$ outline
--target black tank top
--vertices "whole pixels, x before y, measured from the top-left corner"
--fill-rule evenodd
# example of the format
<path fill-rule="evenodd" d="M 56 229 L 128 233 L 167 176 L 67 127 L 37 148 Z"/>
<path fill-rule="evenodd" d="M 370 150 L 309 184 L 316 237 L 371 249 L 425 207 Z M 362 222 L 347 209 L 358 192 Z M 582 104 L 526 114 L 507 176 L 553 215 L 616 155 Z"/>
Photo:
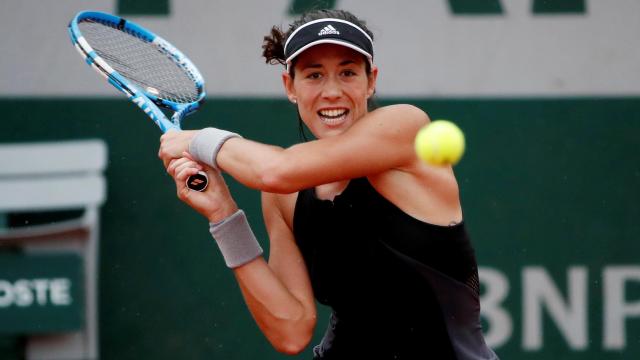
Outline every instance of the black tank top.
<path fill-rule="evenodd" d="M 498 359 L 485 344 L 481 332 L 479 318 L 479 287 L 475 255 L 463 223 L 452 226 L 438 226 L 420 221 L 406 214 L 378 193 L 365 177 L 351 180 L 346 189 L 332 201 L 318 199 L 314 188 L 299 191 L 294 214 L 294 234 L 306 264 L 316 300 L 332 309 L 331 319 L 322 342 L 314 348 L 315 359 L 334 359 Z"/>

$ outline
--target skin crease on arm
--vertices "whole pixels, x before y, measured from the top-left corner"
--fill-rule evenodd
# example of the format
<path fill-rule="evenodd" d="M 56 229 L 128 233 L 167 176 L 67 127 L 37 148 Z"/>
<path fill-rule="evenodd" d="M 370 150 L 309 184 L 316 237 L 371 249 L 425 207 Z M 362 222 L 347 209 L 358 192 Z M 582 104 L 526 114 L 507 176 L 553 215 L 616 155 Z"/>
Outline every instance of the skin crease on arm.
<path fill-rule="evenodd" d="M 316 322 L 316 312 L 314 299 L 304 262 L 294 242 L 292 233 L 282 214 L 273 194 L 264 194 L 263 198 L 265 222 L 271 243 L 271 257 L 268 264 L 261 256 L 233 270 L 245 300 L 251 313 L 261 330 L 276 350 L 288 354 L 300 353 L 310 342 Z M 220 173 L 206 168 L 210 183 L 206 191 L 202 192 L 190 191 L 186 188 L 185 180 L 204 167 L 194 162 L 186 152 L 183 158 L 172 160 L 167 169 L 168 173 L 174 177 L 179 198 L 203 215 L 211 222 L 217 222 L 234 213 L 237 207 Z"/>

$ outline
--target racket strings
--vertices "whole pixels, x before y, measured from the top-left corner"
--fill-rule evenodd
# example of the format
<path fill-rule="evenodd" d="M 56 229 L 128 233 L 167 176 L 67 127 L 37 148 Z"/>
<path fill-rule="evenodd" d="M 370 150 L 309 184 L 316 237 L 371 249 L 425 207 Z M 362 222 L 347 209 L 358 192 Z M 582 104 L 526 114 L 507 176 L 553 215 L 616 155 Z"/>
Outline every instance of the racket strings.
<path fill-rule="evenodd" d="M 78 24 L 85 39 L 98 55 L 104 59 L 112 68 L 144 91 L 153 95 L 160 99 L 166 100 L 177 103 L 190 103 L 199 99 L 200 91 L 193 78 L 185 68 L 181 67 L 171 55 L 154 44 L 132 32 L 118 29 L 114 24 L 88 19 Z"/>

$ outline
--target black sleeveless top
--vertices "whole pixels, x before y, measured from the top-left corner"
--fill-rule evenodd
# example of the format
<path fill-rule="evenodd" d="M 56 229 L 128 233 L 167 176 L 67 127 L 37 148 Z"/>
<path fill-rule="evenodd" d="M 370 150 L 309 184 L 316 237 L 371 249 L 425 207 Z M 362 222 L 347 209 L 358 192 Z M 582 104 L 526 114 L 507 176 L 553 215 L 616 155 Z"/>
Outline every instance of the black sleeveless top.
<path fill-rule="evenodd" d="M 332 201 L 318 199 L 313 188 L 299 192 L 294 214 L 294 234 L 306 264 L 316 300 L 332 309 L 331 319 L 322 342 L 314 348 L 315 359 L 460 359 L 497 359 L 496 355 L 484 344 L 479 321 L 479 286 L 475 256 L 463 223 L 447 227 L 422 222 L 406 214 L 378 193 L 366 178 L 352 179 L 346 189 Z"/>

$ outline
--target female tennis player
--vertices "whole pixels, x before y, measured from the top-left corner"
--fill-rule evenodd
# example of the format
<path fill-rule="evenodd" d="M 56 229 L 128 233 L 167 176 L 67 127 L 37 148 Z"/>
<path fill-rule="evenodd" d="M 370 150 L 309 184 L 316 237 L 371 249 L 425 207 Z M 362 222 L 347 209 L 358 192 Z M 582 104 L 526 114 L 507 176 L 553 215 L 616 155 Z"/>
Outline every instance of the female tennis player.
<path fill-rule="evenodd" d="M 364 23 L 347 11 L 327 10 L 305 14 L 284 33 L 275 26 L 262 45 L 267 62 L 284 64 L 282 78 L 287 97 L 297 106 L 299 117 L 318 140 L 304 142 L 285 149 L 252 141 L 225 130 L 209 128 L 198 131 L 170 132 L 162 136 L 159 154 L 177 186 L 178 196 L 210 221 L 210 230 L 229 267 L 233 269 L 247 304 L 262 332 L 279 352 L 297 354 L 309 344 L 316 322 L 315 299 L 333 310 L 322 342 L 314 348 L 314 359 L 497 359 L 496 355 L 485 345 L 479 321 L 479 286 L 475 256 L 463 221 L 457 183 L 451 168 L 430 167 L 418 160 L 412 146 L 417 131 L 429 122 L 428 116 L 416 107 L 400 104 L 369 111 L 367 105 L 375 90 L 378 68 L 374 65 L 373 36 Z M 263 214 L 270 241 L 270 256 L 267 263 L 245 217 L 237 207 L 217 169 L 226 172 L 246 186 L 262 191 Z M 188 191 L 184 180 L 202 169 L 207 171 L 211 182 L 205 192 Z"/>

